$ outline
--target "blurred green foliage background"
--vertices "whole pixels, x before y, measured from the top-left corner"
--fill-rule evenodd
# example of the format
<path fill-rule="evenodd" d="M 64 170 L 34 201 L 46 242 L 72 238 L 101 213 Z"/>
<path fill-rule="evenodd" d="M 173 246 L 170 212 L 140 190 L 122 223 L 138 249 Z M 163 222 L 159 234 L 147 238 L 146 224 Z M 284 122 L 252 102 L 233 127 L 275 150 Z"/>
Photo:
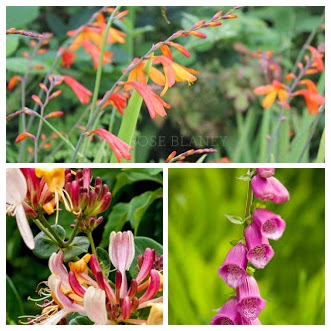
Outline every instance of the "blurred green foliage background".
<path fill-rule="evenodd" d="M 249 54 L 258 51 L 274 50 L 274 60 L 282 69 L 280 73 L 282 77 L 291 70 L 309 35 L 314 31 L 312 45 L 316 47 L 324 42 L 323 14 L 325 7 L 303 6 L 247 6 L 237 11 L 238 19 L 224 21 L 222 26 L 203 30 L 207 35 L 206 39 L 190 37 L 177 40 L 190 51 L 192 57 L 186 58 L 174 50 L 174 61 L 200 71 L 197 82 L 189 88 L 186 83 L 177 84 L 166 93 L 165 101 L 172 105 L 166 118 L 151 120 L 146 109 L 141 112 L 137 135 L 144 137 L 144 143 L 137 142 L 135 149 L 137 162 L 158 162 L 164 160 L 175 149 L 178 154 L 192 148 L 213 147 L 218 149 L 218 153 L 209 156 L 208 160 L 217 160 L 226 155 L 233 162 L 266 162 L 265 151 L 266 135 L 270 134 L 277 120 L 279 108 L 276 104 L 266 112 L 261 106 L 261 98 L 253 94 L 252 90 L 256 87 L 270 82 L 265 76 L 258 60 L 251 58 Z M 181 29 L 187 29 L 200 20 L 209 19 L 220 10 L 226 11 L 232 7 L 167 6 L 166 11 L 170 24 L 165 23 L 159 6 L 129 7 L 129 15 L 115 26 L 127 34 L 125 45 L 111 45 L 114 53 L 113 63 L 104 66 L 99 98 L 111 87 L 134 57 L 141 57 L 155 44 Z M 27 7 L 6 7 L 7 28 L 13 27 L 40 32 L 51 32 L 50 50 L 45 54 L 38 56 L 38 60 L 46 69 L 51 67 L 57 49 L 67 38 L 66 33 L 86 22 L 99 7 L 70 6 L 64 7 L 31 6 Z M 316 118 L 308 115 L 303 98 L 296 98 L 291 104 L 291 111 L 284 114 L 289 118 L 273 151 L 276 162 L 297 162 L 303 144 L 310 134 L 309 127 Z M 61 131 L 68 132 L 68 128 L 73 128 L 70 132 L 71 141 L 76 141 L 81 131 L 74 126 L 79 116 L 83 115 L 85 106 L 78 105 L 69 87 L 61 86 L 62 92 L 61 99 L 53 99 L 47 111 L 65 111 L 65 117 L 51 121 Z M 93 91 L 95 71 L 88 55 L 81 48 L 71 69 L 57 67 L 54 72 L 72 76 Z M 24 69 L 19 64 L 23 52 L 29 49 L 29 38 L 7 35 L 7 81 L 15 74 L 24 74 Z M 306 162 L 316 160 L 324 125 L 324 114 L 322 114 L 312 135 L 311 143 L 300 161 Z M 18 130 L 16 120 L 7 123 L 7 162 L 16 162 L 18 145 L 14 143 Z M 45 162 L 60 162 L 71 156 L 71 151 L 59 148 L 55 151 L 44 150 Z M 7 114 L 20 109 L 20 87 L 7 92 Z M 44 72 L 34 72 L 27 86 L 27 95 L 35 94 Z M 301 133 L 300 150 L 289 155 L 289 147 L 296 147 L 293 138 Z M 312 79 L 318 83 L 319 93 L 324 94 L 324 75 L 318 75 Z M 107 127 L 112 116 L 109 107 L 103 115 L 100 124 Z M 114 134 L 118 130 L 121 118 L 115 111 Z M 181 137 L 182 143 L 174 145 L 172 137 Z M 31 99 L 27 98 L 27 106 L 35 105 Z M 84 111 L 83 124 L 89 112 Z M 87 157 L 93 157 L 92 150 L 88 153 Z M 161 137 L 161 143 L 154 137 Z M 48 129 L 44 128 L 48 136 Z"/>
<path fill-rule="evenodd" d="M 230 223 L 223 214 L 244 216 L 247 188 L 247 182 L 235 178 L 246 173 L 248 169 L 169 169 L 169 324 L 209 324 L 212 317 L 216 314 L 215 310 L 223 305 L 228 299 L 232 291 L 219 276 L 217 272 L 231 246 L 230 241 L 241 238 L 241 226 Z M 275 176 L 287 187 L 291 196 L 289 201 L 281 205 L 275 205 L 268 202 L 267 207 L 283 217 L 287 226 L 282 238 L 277 241 L 269 241 L 276 253 L 264 270 L 256 270 L 255 275 L 260 288 L 261 295 L 267 302 L 266 307 L 259 316 L 261 324 L 290 325 L 325 324 L 325 178 L 324 169 L 276 169 Z"/>
<path fill-rule="evenodd" d="M 163 176 L 162 169 L 133 169 L 104 169 L 94 168 L 92 171 L 93 179 L 91 184 L 93 187 L 95 178 L 99 176 L 102 180 L 103 184 L 107 184 L 112 194 L 112 201 L 109 208 L 101 214 L 104 218 L 100 225 L 93 232 L 93 237 L 96 247 L 101 247 L 108 251 L 110 231 L 124 231 L 131 230 L 135 236 L 152 238 L 149 247 L 162 250 L 163 240 Z M 6 318 L 7 324 L 17 324 L 19 316 L 27 314 L 31 315 L 40 314 L 41 310 L 33 301 L 28 301 L 27 297 L 39 298 L 36 290 L 39 282 L 46 281 L 50 274 L 48 266 L 48 259 L 43 260 L 36 257 L 32 251 L 27 248 L 22 240 L 16 224 L 15 218 L 7 215 L 6 228 L 6 273 L 7 277 L 6 288 Z M 66 230 L 67 240 L 72 231 L 70 226 L 74 220 L 74 216 L 65 210 L 60 204 L 59 224 Z M 40 230 L 30 221 L 31 230 L 36 235 Z M 48 218 L 50 224 L 54 224 L 55 213 Z M 80 232 L 81 237 L 86 235 Z M 115 275 L 111 272 L 110 277 Z"/>

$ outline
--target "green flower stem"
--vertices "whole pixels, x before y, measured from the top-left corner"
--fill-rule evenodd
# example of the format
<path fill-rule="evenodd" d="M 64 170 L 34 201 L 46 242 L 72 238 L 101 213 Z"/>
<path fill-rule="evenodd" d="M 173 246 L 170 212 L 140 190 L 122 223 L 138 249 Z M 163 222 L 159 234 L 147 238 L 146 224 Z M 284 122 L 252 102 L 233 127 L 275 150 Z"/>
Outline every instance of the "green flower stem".
<path fill-rule="evenodd" d="M 318 152 L 317 157 L 315 161 L 317 163 L 324 163 L 325 159 L 325 128 L 324 128 L 320 142 Z"/>
<path fill-rule="evenodd" d="M 251 179 L 248 184 L 248 188 L 246 200 L 245 214 L 244 217 L 245 222 L 248 224 L 248 221 L 251 215 L 251 207 L 253 200 L 253 192 L 252 190 Z M 253 169 L 249 169 L 248 173 L 251 174 Z"/>
<path fill-rule="evenodd" d="M 48 230 L 40 221 L 39 219 L 35 219 L 33 220 L 34 222 L 43 233 L 45 233 L 45 235 L 47 235 L 54 244 L 58 245 L 58 243 L 56 239 L 54 237 Z"/>
<path fill-rule="evenodd" d="M 90 123 L 96 110 L 96 104 L 100 88 L 101 77 L 102 75 L 103 59 L 105 50 L 109 32 L 115 17 L 119 10 L 120 10 L 121 6 L 117 6 L 112 13 L 108 21 L 105 29 L 103 33 L 103 38 L 100 50 L 98 65 L 96 76 L 95 85 L 91 104 L 91 108 L 89 116 L 89 123 Z M 82 154 L 84 155 L 89 143 L 89 139 L 85 139 L 82 150 Z M 92 127 L 93 125 L 95 123 L 92 123 Z"/>
<path fill-rule="evenodd" d="M 69 147 L 70 147 L 71 150 L 75 151 L 75 148 L 67 138 L 65 137 L 52 125 L 42 116 L 37 112 L 32 110 L 33 109 L 28 109 L 27 113 L 31 115 L 35 116 L 42 120 L 52 131 L 56 133 L 61 140 Z"/>
<path fill-rule="evenodd" d="M 62 248 L 64 243 L 63 242 L 63 241 L 57 234 L 53 229 L 46 219 L 42 213 L 39 213 L 39 219 L 40 219 L 42 223 L 54 238 L 59 247 Z"/>
<path fill-rule="evenodd" d="M 90 231 L 86 233 L 91 245 L 91 249 L 93 254 L 96 256 L 97 256 L 96 250 L 94 242 L 92 235 L 92 231 Z"/>
<path fill-rule="evenodd" d="M 79 228 L 80 220 L 77 219 L 76 222 L 75 226 L 72 232 L 70 237 L 63 245 L 64 248 L 69 246 L 76 236 L 77 233 Z"/>

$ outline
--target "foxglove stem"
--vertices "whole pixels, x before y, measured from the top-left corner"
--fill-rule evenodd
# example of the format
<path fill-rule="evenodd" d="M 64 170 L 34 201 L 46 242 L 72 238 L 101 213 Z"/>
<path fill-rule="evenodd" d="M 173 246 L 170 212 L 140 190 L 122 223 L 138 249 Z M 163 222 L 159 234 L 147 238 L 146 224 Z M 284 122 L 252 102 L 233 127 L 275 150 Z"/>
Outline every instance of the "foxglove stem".
<path fill-rule="evenodd" d="M 246 204 L 245 211 L 244 220 L 247 222 L 250 215 L 250 211 L 253 200 L 253 194 L 251 181 L 249 181 L 248 184 L 248 188 L 246 200 Z M 252 171 L 252 169 L 249 169 L 248 172 L 250 175 Z"/>

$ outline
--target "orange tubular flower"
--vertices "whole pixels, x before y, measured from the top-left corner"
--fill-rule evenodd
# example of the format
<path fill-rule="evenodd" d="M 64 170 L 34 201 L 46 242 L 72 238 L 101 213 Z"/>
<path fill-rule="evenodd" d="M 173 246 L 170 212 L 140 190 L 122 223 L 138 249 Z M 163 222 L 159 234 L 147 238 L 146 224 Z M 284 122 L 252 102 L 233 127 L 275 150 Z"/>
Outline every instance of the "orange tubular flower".
<path fill-rule="evenodd" d="M 83 43 L 82 44 L 85 49 L 85 52 L 90 55 L 93 61 L 94 65 L 94 69 L 97 69 L 99 61 L 100 52 L 100 48 L 94 44 L 90 41 L 83 41 Z M 105 51 L 103 55 L 103 59 L 102 63 L 104 64 L 108 64 L 112 62 L 111 57 L 113 57 L 113 52 Z"/>
<path fill-rule="evenodd" d="M 123 32 L 111 27 L 109 30 L 109 32 L 107 38 L 107 43 L 125 43 L 125 38 L 126 34 Z M 103 30 L 106 28 L 106 24 L 107 24 L 103 14 L 101 13 L 100 12 L 97 16 L 97 22 L 93 23 L 93 25 L 99 27 Z"/>
<path fill-rule="evenodd" d="M 269 84 L 264 86 L 260 86 L 254 89 L 253 92 L 258 95 L 266 95 L 262 102 L 263 109 L 267 109 L 271 107 L 277 98 L 279 102 L 287 107 L 286 101 L 288 97 L 288 92 L 286 89 L 286 85 L 282 83 L 277 80 L 273 80 L 272 84 Z"/>
<path fill-rule="evenodd" d="M 117 162 L 120 163 L 120 159 L 123 158 L 127 160 L 131 160 L 131 155 L 128 150 L 133 150 L 133 148 L 129 145 L 111 133 L 104 129 L 100 128 L 97 129 L 93 130 L 85 133 L 84 135 L 88 136 L 95 133 L 99 134 L 109 145 L 113 151 L 117 159 Z"/>
<path fill-rule="evenodd" d="M 106 107 L 107 105 L 111 105 L 115 107 L 120 113 L 122 115 L 123 115 L 123 111 L 126 107 L 126 98 L 122 95 L 119 93 L 115 92 L 111 94 L 111 95 L 104 105 L 103 105 L 102 109 Z"/>
<path fill-rule="evenodd" d="M 308 50 L 311 52 L 311 57 L 312 55 L 313 62 L 311 66 L 311 67 L 315 68 L 318 72 L 323 72 L 324 70 L 324 65 L 323 60 L 324 54 L 320 52 L 315 48 L 311 46 L 307 46 Z"/>
<path fill-rule="evenodd" d="M 98 27 L 92 27 L 86 26 L 78 33 L 79 29 L 73 30 L 67 32 L 67 35 L 71 37 L 77 35 L 77 36 L 72 43 L 69 48 L 69 50 L 74 52 L 75 51 L 82 45 L 84 41 L 91 41 L 95 44 L 100 47 L 102 42 L 102 30 Z"/>
<path fill-rule="evenodd" d="M 146 74 L 144 71 L 144 67 L 146 63 L 146 61 L 142 61 L 141 63 L 137 65 L 134 69 L 131 70 L 128 77 L 127 82 L 134 82 L 136 81 L 140 83 L 140 84 L 147 85 L 147 81 Z M 164 75 L 157 69 L 153 67 L 151 67 L 149 73 L 148 72 L 148 77 L 157 84 L 163 86 L 165 85 L 166 79 Z M 132 62 L 129 67 L 135 65 L 139 60 L 139 58 L 135 58 Z M 124 89 L 129 91 L 130 87 L 131 86 L 127 85 Z M 124 74 L 126 70 L 123 70 Z"/>
<path fill-rule="evenodd" d="M 295 92 L 294 93 L 295 97 L 297 95 L 301 95 L 304 97 L 308 110 L 308 112 L 311 116 L 312 114 L 317 115 L 319 110 L 319 107 L 325 103 L 325 97 L 319 95 L 317 88 L 314 82 L 308 79 L 305 79 L 300 81 L 300 83 L 307 86 L 307 89 L 302 89 Z"/>
<path fill-rule="evenodd" d="M 148 110 L 150 115 L 152 119 L 156 118 L 158 115 L 161 116 L 165 116 L 167 115 L 164 108 L 170 109 L 170 105 L 168 104 L 163 100 L 156 94 L 147 87 L 147 86 L 137 82 L 128 82 L 124 85 L 128 85 L 133 87 L 141 96 L 143 98 Z"/>
<path fill-rule="evenodd" d="M 62 66 L 63 66 L 69 69 L 73 63 L 76 56 L 76 55 L 68 50 L 64 49 L 62 53 Z M 61 48 L 60 51 L 62 50 Z"/>
<path fill-rule="evenodd" d="M 87 89 L 77 81 L 71 77 L 69 76 L 61 76 L 64 78 L 64 82 L 72 89 L 77 96 L 79 100 L 82 104 L 86 104 L 90 102 L 90 96 L 92 96 L 92 92 Z"/>
<path fill-rule="evenodd" d="M 8 88 L 9 90 L 13 90 L 15 86 L 16 86 L 18 82 L 22 80 L 22 78 L 20 76 L 16 75 L 14 76 L 10 79 L 10 80 L 8 84 Z"/>

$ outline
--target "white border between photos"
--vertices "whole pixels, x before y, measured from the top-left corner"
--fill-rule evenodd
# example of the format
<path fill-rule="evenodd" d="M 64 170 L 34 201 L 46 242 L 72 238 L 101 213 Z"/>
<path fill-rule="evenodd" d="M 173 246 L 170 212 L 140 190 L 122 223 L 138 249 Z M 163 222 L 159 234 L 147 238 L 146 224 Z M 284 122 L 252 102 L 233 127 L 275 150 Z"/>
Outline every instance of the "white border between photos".
<path fill-rule="evenodd" d="M 325 185 L 325 257 L 326 274 L 325 279 L 325 325 L 320 326 L 310 325 L 299 325 L 295 326 L 287 325 L 263 325 L 258 327 L 267 330 L 328 330 L 331 326 L 331 318 L 328 314 L 331 310 L 330 298 L 331 294 L 330 278 L 331 274 L 331 245 L 330 241 L 331 223 L 330 207 L 331 203 L 331 162 L 328 150 L 326 150 L 326 159 L 325 164 L 247 164 L 241 163 L 219 164 L 149 164 L 143 163 L 139 164 L 75 164 L 39 164 L 39 167 L 70 167 L 81 168 L 85 167 L 98 168 L 155 168 L 162 167 L 164 176 L 164 206 L 163 215 L 164 263 L 164 326 L 153 326 L 153 330 L 162 330 L 166 331 L 179 330 L 212 330 L 216 327 L 205 325 L 186 326 L 180 325 L 167 325 L 168 317 L 168 243 L 167 239 L 168 235 L 168 168 L 245 168 L 264 167 L 287 168 L 325 168 L 326 182 L 330 185 Z M 243 5 L 248 6 L 260 6 L 264 5 L 273 6 L 326 6 L 326 18 L 330 17 L 330 5 L 328 1 L 316 0 L 312 1 L 302 0 L 278 0 L 262 1 L 243 0 L 235 1 L 230 0 L 221 1 L 209 0 L 203 3 L 212 6 Z M 78 1 L 48 0 L 32 0 L 28 1 L 16 0 L 4 0 L 0 5 L 0 23 L 4 32 L 5 22 L 6 5 L 17 6 L 41 5 L 46 6 L 65 6 L 70 5 L 89 6 L 92 2 L 85 0 Z M 21 330 L 22 326 L 12 326 L 6 325 L 6 308 L 5 283 L 6 279 L 4 271 L 4 262 L 0 274 L 0 286 L 1 290 L 0 301 L 0 325 L 1 329 Z M 139 2 L 135 0 L 127 1 L 107 1 L 94 0 L 92 5 L 114 5 L 118 3 L 128 6 L 136 5 L 155 6 L 155 1 L 148 0 Z M 5 184 L 5 168 L 19 168 L 21 164 L 6 164 L 6 152 L 5 139 L 2 138 L 0 160 L 3 170 L 0 177 Z M 195 3 L 183 1 L 164 0 L 159 5 L 192 6 L 197 6 L 201 5 L 202 0 Z M 1 231 L 0 236 L 1 247 L 0 252 L 0 261 L 6 261 L 6 231 Z M 6 77 L 3 73 L 1 80 L 2 85 L 1 98 L 3 106 L 2 110 L 6 109 L 4 87 Z M 144 330 L 151 330 L 150 326 L 120 326 L 121 329 Z M 2 72 L 5 73 L 5 47 L 1 47 Z M 329 89 L 328 59 L 326 65 L 326 96 Z M 251 326 L 224 326 L 230 330 L 241 330 Z M 4 114 L 0 122 L 0 132 L 6 132 Z M 326 29 L 326 51 L 327 57 L 330 51 L 328 36 L 328 29 Z M 4 185 L 0 190 L 1 201 L 4 201 L 5 191 Z M 331 141 L 329 127 L 326 129 L 326 142 Z M 115 326 L 94 326 L 93 329 L 113 328 Z M 38 167 L 38 164 L 22 164 L 23 167 Z M 5 45 L 4 33 L 0 36 L 1 45 Z M 42 330 L 57 328 L 58 330 L 59 326 L 48 326 Z M 91 330 L 91 326 L 80 326 L 80 328 Z M 326 109 L 326 123 L 330 122 Z M 66 330 L 72 329 L 72 326 L 66 326 Z M 330 99 L 326 98 L 326 106 Z M 329 20 L 326 19 L 326 26 Z"/>

